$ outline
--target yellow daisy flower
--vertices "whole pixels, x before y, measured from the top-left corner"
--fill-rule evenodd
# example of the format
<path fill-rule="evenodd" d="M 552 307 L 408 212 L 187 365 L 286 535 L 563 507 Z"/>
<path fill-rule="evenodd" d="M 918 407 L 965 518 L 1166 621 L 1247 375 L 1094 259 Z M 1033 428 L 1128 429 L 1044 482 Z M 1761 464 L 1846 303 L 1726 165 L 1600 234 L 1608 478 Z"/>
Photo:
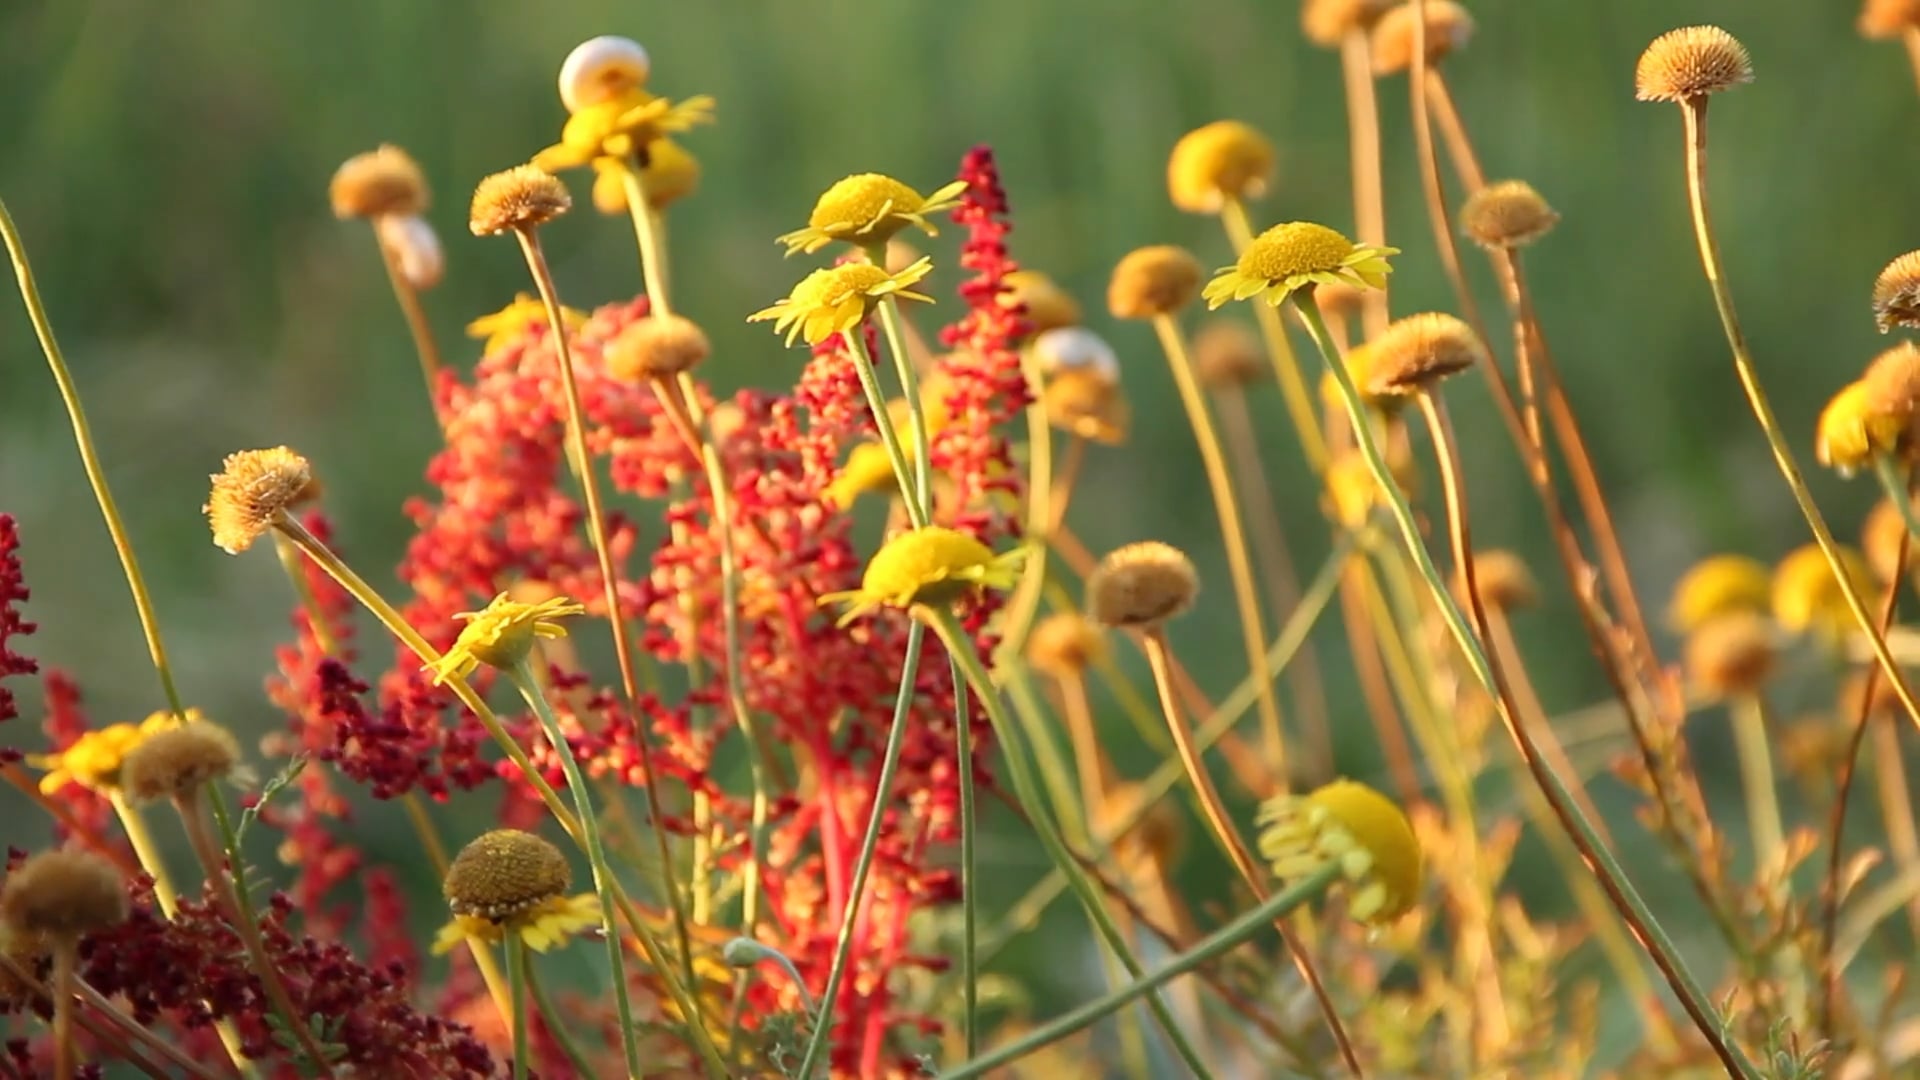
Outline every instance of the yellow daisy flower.
<path fill-rule="evenodd" d="M 1261 853 L 1271 864 L 1275 876 L 1284 879 L 1304 877 L 1329 864 L 1338 863 L 1343 877 L 1357 890 L 1348 910 L 1360 922 L 1387 923 L 1408 912 L 1419 898 L 1422 881 L 1421 853 L 1415 833 L 1403 811 L 1387 797 L 1363 784 L 1343 778 L 1305 795 L 1280 795 L 1263 803 L 1259 812 Z"/>
<path fill-rule="evenodd" d="M 775 333 L 785 332 L 789 347 L 798 335 L 809 345 L 816 345 L 837 333 L 851 332 L 870 315 L 881 298 L 891 294 L 901 299 L 932 303 L 932 298 L 908 289 L 931 272 L 931 260 L 923 257 L 899 272 L 894 274 L 868 263 L 847 263 L 815 271 L 798 283 L 784 300 L 749 316 L 748 321 L 776 320 Z"/>
<path fill-rule="evenodd" d="M 924 197 L 907 185 L 883 174 L 867 173 L 847 176 L 830 187 L 817 200 L 807 227 L 778 237 L 776 241 L 786 246 L 788 255 L 801 251 L 812 253 L 837 240 L 864 246 L 880 245 L 908 226 L 918 227 L 929 235 L 937 235 L 937 230 L 924 216 L 950 208 L 967 185 L 957 180 Z"/>
<path fill-rule="evenodd" d="M 1232 300 L 1244 300 L 1257 296 L 1276 308 L 1300 288 L 1322 284 L 1346 284 L 1361 287 L 1382 288 L 1391 269 L 1386 257 L 1397 254 L 1399 249 L 1356 244 L 1337 231 L 1315 223 L 1299 221 L 1274 226 L 1253 239 L 1234 266 L 1222 268 L 1202 292 L 1212 310 Z"/>
<path fill-rule="evenodd" d="M 978 587 L 1009 588 L 1016 583 L 1024 552 L 1017 550 L 998 555 L 974 537 L 944 526 L 927 526 L 896 534 L 869 561 L 859 589 L 828 594 L 820 598 L 822 605 L 845 602 L 852 604 L 838 622 L 844 626 L 879 606 L 907 608 L 917 605 L 941 606 L 956 603 Z"/>
<path fill-rule="evenodd" d="M 633 159 L 665 135 L 683 132 L 695 126 L 712 122 L 713 99 L 703 94 L 676 104 L 665 97 L 656 97 L 635 87 L 608 99 L 585 107 L 573 113 L 564 125 L 560 142 L 541 150 L 531 160 L 531 164 L 550 172 L 585 166 L 599 158 Z"/>
<path fill-rule="evenodd" d="M 887 494 L 898 487 L 890 457 L 882 444 L 870 442 L 856 445 L 838 474 L 825 490 L 824 495 L 831 504 L 842 510 L 849 509 L 862 494 Z M 906 449 L 910 464 L 914 455 L 910 445 Z"/>
<path fill-rule="evenodd" d="M 442 955 L 469 939 L 496 945 L 512 934 L 531 949 L 543 953 L 566 943 L 572 937 L 602 925 L 602 913 L 595 894 L 566 896 L 572 873 L 564 856 L 554 845 L 535 835 L 511 828 L 487 832 L 466 845 L 450 865 L 442 888 L 454 917 L 437 935 L 432 952 Z"/>
<path fill-rule="evenodd" d="M 646 164 L 641 168 L 642 184 L 648 203 L 656 210 L 663 210 L 671 204 L 691 194 L 697 189 L 701 175 L 701 166 L 695 157 L 671 139 L 661 138 L 649 144 Z M 611 215 L 628 213 L 624 163 L 610 158 L 596 158 L 593 163 L 595 178 L 591 198 L 599 212 Z"/>
<path fill-rule="evenodd" d="M 1768 568 L 1756 559 L 1734 554 L 1720 554 L 1704 559 L 1688 570 L 1675 587 L 1668 615 L 1670 624 L 1680 633 L 1690 633 L 1717 617 L 1738 612 L 1766 612 L 1771 602 L 1771 587 Z"/>
<path fill-rule="evenodd" d="M 438 660 L 422 668 L 434 674 L 435 685 L 469 675 L 481 664 L 500 669 L 511 668 L 527 656 L 538 638 L 559 638 L 567 636 L 566 631 L 555 619 L 586 613 L 583 605 L 564 597 L 552 597 L 533 604 L 514 601 L 503 591 L 483 611 L 458 613 L 455 617 L 466 622 L 454 645 Z"/>
<path fill-rule="evenodd" d="M 43 794 L 55 794 L 71 783 L 102 794 L 112 794 L 121 788 L 121 769 L 127 755 L 152 735 L 176 726 L 171 711 L 156 711 L 139 723 L 125 722 L 85 732 L 66 749 L 56 754 L 29 756 L 29 765 L 47 770 L 38 787 Z M 189 708 L 184 715 L 189 723 L 201 722 L 204 718 L 200 710 Z"/>
<path fill-rule="evenodd" d="M 510 304 L 497 311 L 473 320 L 466 325 L 466 332 L 470 337 L 484 339 L 482 353 L 491 353 L 511 342 L 534 327 L 547 325 L 546 308 L 540 298 L 521 291 Z M 561 310 L 563 323 L 569 332 L 576 332 L 586 324 L 589 316 L 584 312 L 563 306 Z"/>

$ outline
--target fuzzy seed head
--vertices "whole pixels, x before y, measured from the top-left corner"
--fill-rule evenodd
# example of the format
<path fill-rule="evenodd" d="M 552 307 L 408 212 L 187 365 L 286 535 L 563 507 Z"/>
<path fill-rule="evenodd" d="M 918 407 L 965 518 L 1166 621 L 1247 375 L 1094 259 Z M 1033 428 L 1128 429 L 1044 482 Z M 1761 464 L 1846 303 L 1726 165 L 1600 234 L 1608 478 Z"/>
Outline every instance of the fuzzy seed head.
<path fill-rule="evenodd" d="M 1023 308 L 1031 335 L 1039 335 L 1052 330 L 1077 326 L 1084 318 L 1079 303 L 1048 276 L 1040 271 L 1021 269 L 1006 274 L 1004 280 L 1007 289 L 998 297 L 1002 306 Z"/>
<path fill-rule="evenodd" d="M 232 555 L 245 550 L 270 529 L 289 506 L 300 500 L 313 479 L 308 460 L 284 446 L 238 452 L 225 458 L 222 473 L 212 475 L 209 501 L 202 507 L 208 518 L 215 544 Z"/>
<path fill-rule="evenodd" d="M 608 344 L 605 355 L 608 372 L 618 378 L 635 381 L 653 378 L 670 378 L 697 366 L 711 354 L 711 344 L 703 330 L 692 321 L 676 315 L 658 315 L 633 321 Z"/>
<path fill-rule="evenodd" d="M 449 866 L 442 889 L 453 913 L 502 922 L 565 894 L 571 882 L 571 869 L 564 855 L 551 843 L 536 835 L 511 828 L 486 832 L 466 845 Z"/>
<path fill-rule="evenodd" d="M 646 85 L 650 72 L 650 59 L 645 49 L 632 39 L 615 35 L 602 35 L 590 39 L 575 47 L 566 57 L 558 76 L 559 95 L 569 114 L 614 99 Z"/>
<path fill-rule="evenodd" d="M 1271 370 L 1263 346 L 1251 330 L 1241 321 L 1228 318 L 1213 318 L 1202 324 L 1193 341 L 1194 361 L 1202 384 L 1215 387 L 1243 386 L 1257 382 L 1267 377 Z"/>
<path fill-rule="evenodd" d="M 1027 660 L 1036 669 L 1057 679 L 1077 678 L 1090 666 L 1107 656 L 1107 646 L 1101 627 L 1087 616 L 1074 612 L 1064 612 L 1049 616 L 1036 624 L 1028 640 Z"/>
<path fill-rule="evenodd" d="M 1220 120 L 1190 131 L 1175 144 L 1168 161 L 1167 178 L 1170 200 L 1177 209 L 1193 213 L 1217 214 L 1229 199 L 1261 198 L 1266 192 L 1275 170 L 1275 152 L 1272 143 L 1252 126 L 1236 120 Z"/>
<path fill-rule="evenodd" d="M 1490 250 L 1519 248 L 1530 244 L 1550 231 L 1561 218 L 1530 184 L 1520 180 L 1506 180 L 1489 185 L 1470 195 L 1460 213 L 1462 231 L 1477 244 Z"/>
<path fill-rule="evenodd" d="M 1884 333 L 1895 327 L 1920 328 L 1920 251 L 1912 251 L 1895 258 L 1877 275 L 1872 292 L 1872 303 L 1877 327 Z"/>
<path fill-rule="evenodd" d="M 571 197 L 563 182 L 549 172 L 535 165 L 522 165 L 487 176 L 476 186 L 470 208 L 470 229 L 475 236 L 496 235 L 510 230 L 535 229 L 568 211 L 571 206 Z"/>
<path fill-rule="evenodd" d="M 146 738 L 128 754 L 122 766 L 121 781 L 126 793 L 134 802 L 146 802 L 189 795 L 203 785 L 230 775 L 240 758 L 240 748 L 233 735 L 225 728 L 210 721 L 202 720 L 160 731 Z"/>
<path fill-rule="evenodd" d="M 1087 580 L 1087 611 L 1095 621 L 1113 627 L 1153 630 L 1189 610 L 1200 588 L 1197 571 L 1189 558 L 1176 547 L 1157 541 L 1143 541 L 1124 546 L 1106 555 Z"/>
<path fill-rule="evenodd" d="M 1774 671 L 1777 654 L 1772 624 L 1764 617 L 1753 612 L 1737 611 L 1712 619 L 1694 631 L 1685 642 L 1684 661 L 1689 680 L 1699 689 L 1716 697 L 1742 696 L 1758 690 Z"/>
<path fill-rule="evenodd" d="M 15 933 L 56 941 L 72 941 L 84 935 L 118 925 L 128 917 L 129 905 L 124 882 L 114 866 L 102 857 L 80 850 L 46 851 L 26 859 L 8 876 L 0 893 L 0 917 Z"/>
<path fill-rule="evenodd" d="M 417 164 L 402 148 L 383 144 L 378 149 L 351 157 L 338 168 L 330 183 L 329 194 L 333 212 L 340 218 L 377 218 L 389 215 L 416 216 L 428 208 L 429 198 L 425 177 Z"/>
<path fill-rule="evenodd" d="M 1526 564 L 1517 553 L 1503 549 L 1475 551 L 1473 564 L 1476 581 L 1483 602 L 1491 608 L 1508 611 L 1531 606 L 1539 601 L 1538 586 Z"/>
<path fill-rule="evenodd" d="M 1916 418 L 1920 413 L 1920 348 L 1910 341 L 1901 343 L 1879 354 L 1868 366 L 1859 380 L 1864 389 L 1866 411 L 1872 419 L 1899 427 L 1898 440 L 1903 446 L 1910 441 Z"/>
<path fill-rule="evenodd" d="M 1886 39 L 1897 38 L 1910 29 L 1920 28 L 1920 0 L 1866 0 L 1857 22 L 1857 28 L 1862 35 L 1871 39 Z"/>
<path fill-rule="evenodd" d="M 1110 280 L 1108 298 L 1110 310 L 1116 317 L 1126 319 L 1148 319 L 1176 313 L 1193 299 L 1200 286 L 1204 272 L 1197 258 L 1184 248 L 1170 245 L 1156 245 L 1133 250 L 1119 261 Z"/>
<path fill-rule="evenodd" d="M 1302 28 L 1307 38 L 1316 45 L 1326 48 L 1337 48 L 1348 34 L 1356 32 L 1366 33 L 1391 5 L 1391 0 L 1306 0 L 1302 7 Z"/>
<path fill-rule="evenodd" d="M 1367 382 L 1360 388 L 1370 396 L 1410 395 L 1432 389 L 1437 383 L 1484 360 L 1484 349 L 1470 328 L 1461 319 L 1442 313 L 1422 313 L 1397 320 L 1369 344 L 1370 359 Z"/>
<path fill-rule="evenodd" d="M 1412 67 L 1415 43 L 1414 5 L 1403 4 L 1384 13 L 1373 26 L 1371 39 L 1373 72 L 1377 75 L 1389 75 L 1408 70 Z M 1466 46 L 1476 28 L 1473 19 L 1464 8 L 1450 0 L 1428 0 L 1424 3 L 1426 59 L 1431 65 Z"/>
<path fill-rule="evenodd" d="M 1131 410 L 1121 383 L 1091 366 L 1059 370 L 1048 379 L 1041 394 L 1041 405 L 1051 425 L 1081 438 L 1105 445 L 1120 445 L 1126 441 L 1130 432 Z"/>
<path fill-rule="evenodd" d="M 1701 25 L 1680 28 L 1663 34 L 1650 43 L 1638 61 L 1635 74 L 1636 96 L 1639 100 L 1683 103 L 1753 81 L 1752 61 L 1745 47 L 1728 32 L 1716 26 Z"/>

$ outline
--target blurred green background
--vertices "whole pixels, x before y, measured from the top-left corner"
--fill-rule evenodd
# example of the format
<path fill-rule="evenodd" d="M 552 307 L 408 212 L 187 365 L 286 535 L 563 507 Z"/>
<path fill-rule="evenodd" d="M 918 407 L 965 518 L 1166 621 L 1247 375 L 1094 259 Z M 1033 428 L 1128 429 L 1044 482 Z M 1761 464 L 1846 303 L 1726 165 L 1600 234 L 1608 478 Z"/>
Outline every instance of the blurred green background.
<path fill-rule="evenodd" d="M 1255 215 L 1351 226 L 1338 60 L 1301 39 L 1297 4 L 1230 0 L 1030 0 L 500 4 L 14 1 L 0 8 L 0 186 L 23 231 L 168 630 L 187 695 L 241 728 L 279 724 L 257 687 L 285 630 L 289 598 L 270 557 L 229 558 L 210 545 L 199 513 L 208 474 L 231 449 L 288 442 L 324 473 L 343 548 L 383 585 L 407 535 L 400 511 L 436 441 L 412 354 L 365 225 L 331 218 L 325 185 L 338 162 L 385 140 L 405 146 L 429 173 L 450 271 L 426 304 L 450 354 L 471 359 L 460 328 L 527 286 L 514 245 L 469 237 L 463 223 L 471 184 L 552 141 L 563 118 L 552 77 L 569 47 L 594 33 L 625 33 L 648 45 L 660 93 L 716 95 L 721 122 L 684 139 L 706 168 L 702 191 L 673 210 L 676 300 L 715 337 L 720 385 L 785 386 L 803 359 L 743 316 L 781 296 L 805 266 L 782 259 L 771 238 L 801 223 L 815 194 L 843 173 L 879 169 L 930 189 L 974 143 L 993 144 L 1014 206 L 1013 254 L 1076 291 L 1121 353 L 1139 424 L 1129 448 L 1093 453 L 1073 516 L 1090 548 L 1158 536 L 1194 552 L 1217 601 L 1175 628 L 1175 642 L 1215 695 L 1238 679 L 1238 639 L 1199 461 L 1150 333 L 1103 316 L 1108 268 L 1135 245 L 1174 241 L 1226 262 L 1217 222 L 1175 213 L 1164 196 L 1164 155 L 1181 132 L 1223 116 L 1251 121 L 1280 144 L 1280 181 Z M 1739 395 L 1687 226 L 1677 109 L 1632 101 L 1634 58 L 1657 33 L 1688 22 L 1719 21 L 1751 47 L 1759 79 L 1714 104 L 1712 176 L 1724 254 L 1768 386 L 1808 465 L 1817 410 L 1877 349 L 1866 291 L 1887 258 L 1920 245 L 1914 84 L 1900 51 L 1856 36 L 1853 4 L 1659 0 L 1564 4 L 1474 3 L 1478 33 L 1446 70 L 1491 176 L 1529 179 L 1565 218 L 1528 259 L 1543 321 L 1587 429 L 1650 610 L 1689 561 L 1720 548 L 1773 559 L 1807 538 Z M 32 654 L 81 677 L 98 722 L 143 716 L 158 700 L 120 576 L 22 309 L 0 302 L 0 509 L 20 517 L 39 633 Z M 1448 390 L 1464 432 L 1478 539 L 1520 550 L 1552 581 L 1541 516 L 1477 378 Z M 1414 175 L 1404 77 L 1381 83 L 1397 312 L 1450 306 Z M 627 222 L 580 211 L 547 231 L 563 296 L 580 307 L 632 294 L 640 285 Z M 1562 587 L 1550 586 L 1545 606 L 1520 618 L 1534 676 L 1556 711 L 1605 696 Z M 1274 390 L 1262 387 L 1268 464 L 1305 575 L 1328 542 Z M 1330 662 L 1349 772 L 1376 768 L 1335 623 L 1315 637 Z M 1822 474 L 1813 481 L 1839 532 L 1851 535 L 1873 492 Z M 1039 869 L 1040 854 L 1008 840 L 989 849 L 1018 889 Z M 1674 876 L 1647 866 L 1649 892 L 1678 895 Z M 28 842 L 41 830 L 11 817 L 0 838 Z M 1114 749 L 1129 769 L 1146 764 L 1130 735 Z M 1468 250 L 1469 269 L 1487 289 L 1484 260 Z"/>

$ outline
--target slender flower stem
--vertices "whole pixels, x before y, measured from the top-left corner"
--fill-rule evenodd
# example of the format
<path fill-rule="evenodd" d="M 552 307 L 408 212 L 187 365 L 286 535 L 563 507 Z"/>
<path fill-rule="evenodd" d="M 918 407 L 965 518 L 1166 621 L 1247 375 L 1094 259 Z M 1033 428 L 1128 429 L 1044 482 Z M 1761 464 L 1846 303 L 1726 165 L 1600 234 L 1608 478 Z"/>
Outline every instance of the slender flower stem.
<path fill-rule="evenodd" d="M 916 619 L 929 622 L 980 698 L 1007 760 L 1017 799 L 1054 863 L 1074 889 L 1101 938 L 1135 980 L 1142 978 L 1143 969 L 1103 903 L 1094 883 L 1062 839 L 1053 821 L 1046 815 L 1039 787 L 1024 756 L 1019 752 L 1018 732 L 1002 706 L 999 693 L 982 665 L 969 636 L 950 611 L 916 608 Z M 1149 1001 L 1150 1009 L 1184 1063 L 1200 1080 L 1209 1080 L 1212 1074 L 1185 1032 L 1180 1029 L 1164 1002 L 1156 993 Z"/>
<path fill-rule="evenodd" d="M 517 935 L 509 935 L 506 948 L 511 1012 L 512 1080 L 526 1080 L 529 1068 L 528 1013 L 526 988 L 527 976 L 526 947 Z M 615 950 L 619 948 L 616 937 L 610 935 L 609 940 L 615 942 Z"/>
<path fill-rule="evenodd" d="M 1237 832 L 1187 728 L 1171 689 L 1168 660 L 1170 651 L 1162 629 L 1155 627 L 1145 632 L 1146 652 L 1172 739 L 1189 781 L 1199 798 L 1202 812 L 1215 838 L 1257 901 L 1269 895 L 1262 870 Z M 1345 1064 L 1356 1078 L 1365 1074 L 1331 997 L 1313 963 L 1312 956 L 1281 919 L 1274 924 L 1287 948 L 1296 969 L 1312 993 Z"/>
<path fill-rule="evenodd" d="M 543 1026 L 573 1067 L 577 1076 L 586 1077 L 594 1075 L 594 1068 L 567 1027 L 565 1015 L 558 1009 L 530 964 L 526 962 L 524 971 L 527 990 L 542 1020 Z M 517 945 L 524 958 L 525 944 L 521 943 Z"/>
<path fill-rule="evenodd" d="M 872 358 L 866 346 L 863 327 L 857 327 L 841 336 L 853 361 L 871 412 L 875 419 L 881 441 L 892 466 L 910 522 L 916 528 L 925 526 L 928 521 L 920 502 L 916 497 L 915 467 L 909 463 L 897 433 L 889 420 L 886 398 L 880 387 Z"/>
<path fill-rule="evenodd" d="M 1431 108 L 1431 118 L 1438 126 L 1461 185 L 1469 195 L 1486 187 L 1486 177 L 1453 99 L 1449 85 L 1441 69 L 1429 66 L 1426 72 L 1427 100 Z"/>
<path fill-rule="evenodd" d="M 1360 688 L 1387 771 L 1401 804 L 1410 807 L 1424 801 L 1421 779 L 1389 685 L 1384 663 L 1384 645 L 1367 610 L 1369 591 L 1377 595 L 1379 586 L 1372 579 L 1372 570 L 1364 555 L 1351 556 L 1347 569 L 1342 573 L 1339 592 L 1349 648 Z"/>
<path fill-rule="evenodd" d="M 1827 561 L 1845 601 L 1867 639 L 1888 682 L 1916 727 L 1920 729 L 1920 707 L 1852 577 L 1845 571 L 1838 546 L 1803 477 L 1761 385 L 1725 277 L 1711 223 L 1706 183 L 1707 151 L 1707 97 L 1699 96 L 1681 102 L 1686 138 L 1686 167 L 1689 197 L 1704 274 L 1710 286 L 1741 384 L 1780 470 Z"/>
<path fill-rule="evenodd" d="M 584 837 L 595 886 L 600 902 L 608 961 L 627 1072 L 631 1079 L 646 1075 L 641 1062 L 625 970 L 624 947 L 616 920 L 615 880 L 600 833 L 598 819 L 591 802 L 591 791 L 564 731 L 539 685 L 528 660 L 524 656 L 506 673 L 535 714 L 548 741 L 561 764 Z M 524 1022 L 524 994 L 515 992 L 514 1005 L 517 1022 Z M 521 952 L 521 945 L 510 945 L 510 952 Z M 516 961 L 524 966 L 524 955 Z M 689 1022 L 698 1022 L 698 1017 L 690 1017 Z"/>
<path fill-rule="evenodd" d="M 1026 532 L 1027 550 L 1020 580 L 1009 599 L 1001 627 L 1003 636 L 995 660 L 996 669 L 1023 656 L 1046 583 L 1048 563 L 1048 540 L 1065 511 L 1055 506 L 1054 495 L 1052 430 L 1042 398 L 1044 380 L 1032 348 L 1022 348 L 1018 355 L 1030 398 L 1025 410 L 1028 455 Z"/>
<path fill-rule="evenodd" d="M 177 894 L 172 884 L 163 859 L 138 809 L 129 804 L 123 793 L 116 788 L 110 791 L 109 799 L 141 867 L 153 880 L 153 891 L 163 914 L 170 921 L 176 917 L 177 905 Z"/>
<path fill-rule="evenodd" d="M 664 316 L 672 314 L 667 285 L 663 235 L 659 222 L 651 212 L 651 205 L 645 193 L 643 175 L 636 161 L 629 159 L 621 162 L 621 176 L 641 258 L 643 278 L 651 315 Z"/>
<path fill-rule="evenodd" d="M 970 1080 L 991 1075 L 995 1071 L 1085 1028 L 1130 1003 L 1224 955 L 1258 933 L 1267 924 L 1277 925 L 1295 909 L 1322 896 L 1339 877 L 1339 866 L 1329 865 L 1270 897 L 1162 967 L 1073 1010 L 1029 1032 L 1020 1039 L 941 1075 L 942 1080 Z"/>
<path fill-rule="evenodd" d="M 1309 464 L 1316 476 L 1325 471 L 1329 455 L 1312 396 L 1303 377 L 1299 363 L 1278 310 L 1255 303 L 1255 316 L 1270 356 L 1286 407 Z M 1222 207 L 1221 218 L 1234 251 L 1239 255 L 1253 241 L 1254 235 L 1244 203 L 1235 198 L 1228 198 Z"/>
<path fill-rule="evenodd" d="M 1765 880 L 1785 871 L 1782 856 L 1784 849 L 1784 833 L 1771 756 L 1764 702 L 1756 691 L 1734 696 L 1729 703 L 1734 739 L 1753 841 L 1757 876 Z"/>
<path fill-rule="evenodd" d="M 626 700 L 633 713 L 632 720 L 643 792 L 654 826 L 650 831 L 654 835 L 684 973 L 689 986 L 694 982 L 684 899 L 679 889 L 671 853 L 662 824 L 664 818 L 652 755 L 652 738 L 638 708 L 640 693 L 631 641 L 619 593 L 619 576 L 611 555 L 605 511 L 586 440 L 584 411 L 576 380 L 568 332 L 557 292 L 536 229 L 522 227 L 514 230 L 545 307 L 560 374 L 567 415 L 566 436 L 572 455 L 579 465 L 579 479 L 587 510 L 587 528 L 602 582 L 604 602 Z"/>
<path fill-rule="evenodd" d="M 879 316 L 907 406 L 914 458 L 914 492 L 924 519 L 930 519 L 932 500 L 930 452 L 931 437 L 918 377 L 906 347 L 903 326 L 904 320 L 896 297 L 887 294 L 879 304 Z M 868 251 L 869 259 L 876 265 L 884 265 L 883 249 L 879 253 Z M 876 423 L 885 424 L 890 421 L 884 416 L 876 416 Z"/>
<path fill-rule="evenodd" d="M 1381 138 L 1368 32 L 1358 26 L 1343 35 L 1340 46 L 1344 90 L 1348 113 L 1350 153 L 1355 207 L 1355 227 L 1361 243 L 1373 246 L 1385 245 L 1386 234 L 1381 158 Z M 1385 289 L 1368 291 L 1363 298 L 1363 324 L 1365 337 L 1373 338 L 1387 327 L 1389 293 Z"/>
<path fill-rule="evenodd" d="M 1909 25 L 1903 29 L 1901 36 L 1903 45 L 1908 56 L 1910 65 L 1916 78 L 1916 82 L 1920 84 L 1920 27 Z"/>
<path fill-rule="evenodd" d="M 1240 508 L 1222 447 L 1192 364 L 1186 343 L 1173 317 L 1162 313 L 1153 319 L 1154 328 L 1168 360 L 1203 460 L 1227 555 L 1249 668 L 1259 691 L 1259 706 L 1268 764 L 1278 785 L 1284 789 L 1287 782 L 1287 753 L 1273 677 L 1265 662 L 1266 635 Z"/>
<path fill-rule="evenodd" d="M 1676 948 L 1566 790 L 1561 780 L 1545 765 L 1529 733 L 1504 706 L 1497 710 L 1517 750 L 1611 899 L 1648 950 L 1694 1022 L 1732 1075 L 1746 1079 L 1758 1076 L 1742 1050 L 1728 1039 L 1709 996 L 1679 958 Z M 1406 547 L 1478 682 L 1501 699 L 1494 673 L 1478 639 L 1427 552 L 1418 525 L 1369 428 L 1358 390 L 1334 350 L 1323 320 L 1310 292 L 1295 293 L 1296 303 L 1335 380 L 1354 429 L 1357 445 L 1387 500 Z M 1469 595 L 1475 595 L 1474 581 L 1468 580 Z M 1463 567 L 1471 573 L 1470 558 Z"/>
<path fill-rule="evenodd" d="M 815 1067 L 831 1039 L 834 1009 L 852 950 L 852 941 L 865 895 L 865 887 L 887 811 L 892 808 L 892 790 L 903 746 L 916 685 L 926 628 L 916 619 L 909 628 L 903 669 L 865 833 L 855 863 L 835 947 L 834 957 L 821 998 L 816 1020 L 795 1077 L 814 1078 Z"/>
<path fill-rule="evenodd" d="M 51 1032 L 55 1053 L 55 1076 L 60 1080 L 73 1080 L 78 1062 L 73 1036 L 73 1027 L 77 957 L 77 941 L 68 936 L 55 943 L 50 983 L 53 1005 Z"/>
<path fill-rule="evenodd" d="M 400 268 L 398 253 L 391 250 L 376 228 L 376 237 L 384 266 L 397 301 L 408 327 L 419 361 L 430 405 L 438 421 L 445 426 L 437 391 L 440 371 L 443 363 L 440 350 L 420 300 L 418 291 L 405 277 Z"/>
<path fill-rule="evenodd" d="M 976 832 L 973 754 L 966 677 L 958 660 L 950 656 L 949 663 L 954 693 L 960 816 L 960 880 L 963 902 L 961 968 L 963 991 L 962 1025 L 965 1054 L 969 1060 L 978 1052 L 978 993 Z"/>

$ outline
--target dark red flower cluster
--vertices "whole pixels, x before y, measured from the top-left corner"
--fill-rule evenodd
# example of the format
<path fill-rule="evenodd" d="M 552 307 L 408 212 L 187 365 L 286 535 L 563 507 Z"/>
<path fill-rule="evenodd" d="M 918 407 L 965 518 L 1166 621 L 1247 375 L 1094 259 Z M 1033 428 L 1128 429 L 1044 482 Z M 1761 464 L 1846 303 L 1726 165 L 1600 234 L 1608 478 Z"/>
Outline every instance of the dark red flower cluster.
<path fill-rule="evenodd" d="M 31 634 L 37 627 L 22 616 L 20 606 L 30 599 L 18 554 L 19 538 L 16 520 L 11 515 L 0 514 L 0 723 L 18 716 L 17 703 L 13 690 L 3 684 L 7 678 L 38 673 L 38 665 L 34 660 L 14 652 L 12 639 Z"/>

